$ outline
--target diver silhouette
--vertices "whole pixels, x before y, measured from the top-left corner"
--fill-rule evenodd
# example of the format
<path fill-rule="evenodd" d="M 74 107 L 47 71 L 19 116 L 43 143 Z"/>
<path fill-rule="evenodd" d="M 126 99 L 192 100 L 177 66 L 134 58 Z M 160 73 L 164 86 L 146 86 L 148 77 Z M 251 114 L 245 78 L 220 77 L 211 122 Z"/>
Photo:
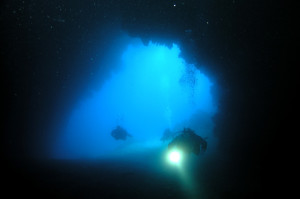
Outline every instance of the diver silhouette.
<path fill-rule="evenodd" d="M 132 137 L 125 129 L 118 125 L 117 126 L 113 131 L 112 129 L 111 136 L 113 137 L 117 140 L 126 140 L 128 136 L 129 137 Z"/>

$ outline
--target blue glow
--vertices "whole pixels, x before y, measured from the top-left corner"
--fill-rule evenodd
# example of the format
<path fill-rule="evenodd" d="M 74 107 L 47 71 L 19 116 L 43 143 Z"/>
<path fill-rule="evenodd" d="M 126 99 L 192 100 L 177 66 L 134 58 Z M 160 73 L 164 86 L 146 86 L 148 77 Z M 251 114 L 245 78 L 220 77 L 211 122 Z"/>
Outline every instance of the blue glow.
<path fill-rule="evenodd" d="M 130 43 L 124 51 L 122 57 L 114 57 L 122 63 L 118 67 L 112 66 L 114 70 L 102 86 L 100 90 L 94 91 L 92 97 L 83 100 L 80 104 L 70 115 L 69 120 L 64 131 L 55 146 L 55 157 L 66 158 L 93 158 L 112 152 L 130 148 L 138 149 L 160 145 L 160 139 L 163 133 L 166 128 L 175 129 L 178 124 L 189 120 L 192 115 L 199 111 L 212 115 L 216 112 L 216 108 L 212 102 L 212 98 L 210 90 L 212 84 L 209 79 L 191 64 L 187 64 L 183 59 L 179 57 L 180 51 L 179 47 L 175 44 L 170 48 L 150 42 L 147 47 L 139 40 Z M 110 134 L 117 125 L 121 125 L 133 136 L 124 141 L 116 141 Z"/>

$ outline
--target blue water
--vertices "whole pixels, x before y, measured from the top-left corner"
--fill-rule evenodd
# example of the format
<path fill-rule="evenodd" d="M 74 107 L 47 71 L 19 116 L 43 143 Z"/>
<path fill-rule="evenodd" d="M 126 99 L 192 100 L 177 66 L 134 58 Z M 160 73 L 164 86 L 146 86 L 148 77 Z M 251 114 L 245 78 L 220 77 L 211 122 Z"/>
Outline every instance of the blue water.
<path fill-rule="evenodd" d="M 69 115 L 68 121 L 54 145 L 54 157 L 61 158 L 96 158 L 123 152 L 129 152 L 146 150 L 150 148 L 165 146 L 160 140 L 166 127 L 176 131 L 180 130 L 184 127 L 190 127 L 194 129 L 198 135 L 209 138 L 208 142 L 210 147 L 215 144 L 216 140 L 213 136 L 213 129 L 214 125 L 210 118 L 218 111 L 211 93 L 211 88 L 213 84 L 208 77 L 196 68 L 195 65 L 186 63 L 184 59 L 180 57 L 180 47 L 175 43 L 170 49 L 166 46 L 157 44 L 151 42 L 146 46 L 138 39 L 131 39 L 123 50 L 122 56 L 116 57 L 112 61 L 111 71 L 107 76 L 106 81 L 101 85 L 99 90 L 94 90 L 89 98 L 78 99 L 78 104 Z M 124 141 L 116 141 L 110 134 L 117 124 L 126 129 L 133 136 Z M 120 63 L 120 66 L 114 66 L 113 63 Z"/>

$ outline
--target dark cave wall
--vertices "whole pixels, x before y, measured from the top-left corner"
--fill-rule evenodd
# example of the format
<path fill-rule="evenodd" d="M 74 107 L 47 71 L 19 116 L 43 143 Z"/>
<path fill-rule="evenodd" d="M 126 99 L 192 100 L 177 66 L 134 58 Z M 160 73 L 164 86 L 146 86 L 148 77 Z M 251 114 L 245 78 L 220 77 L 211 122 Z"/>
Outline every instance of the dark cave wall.
<path fill-rule="evenodd" d="M 215 132 L 220 140 L 220 152 L 244 165 L 250 162 L 250 167 L 262 166 L 261 158 L 270 155 L 275 129 L 277 107 L 280 98 L 277 66 L 281 60 L 284 41 L 281 28 L 283 21 L 281 7 L 272 1 L 251 1 L 247 2 L 233 1 L 160 1 L 143 0 L 138 1 L 102 1 L 94 5 L 93 1 L 82 3 L 64 4 L 62 14 L 54 14 L 60 9 L 61 1 L 52 1 L 51 6 L 26 3 L 20 12 L 14 13 L 14 5 L 1 7 L 1 23 L 4 28 L 1 32 L 2 43 L 1 58 L 6 76 L 2 85 L 9 85 L 5 88 L 6 114 L 3 143 L 4 153 L 7 157 L 35 155 L 41 156 L 48 151 L 43 151 L 43 141 L 47 140 L 52 129 L 44 129 L 49 123 L 57 124 L 74 105 L 74 100 L 83 94 L 90 83 L 96 81 L 100 74 L 104 75 L 110 70 L 105 67 L 101 68 L 98 75 L 93 75 L 98 69 L 100 61 L 107 50 L 113 37 L 119 34 L 120 29 L 132 36 L 141 37 L 146 44 L 149 39 L 169 45 L 174 41 L 181 46 L 183 58 L 192 63 L 197 63 L 199 68 L 215 80 L 217 86 L 215 90 L 219 105 L 219 113 L 214 119 L 216 126 Z M 54 20 L 61 16 L 68 23 L 60 23 Z M 98 54 L 89 54 L 95 52 L 94 44 L 99 45 Z M 52 118 L 58 111 L 62 111 L 57 118 Z M 71 62 L 77 54 L 77 62 Z"/>
<path fill-rule="evenodd" d="M 120 35 L 120 30 L 134 37 L 141 37 L 145 44 L 150 40 L 169 45 L 173 42 L 179 43 L 184 59 L 191 63 L 196 63 L 200 70 L 206 73 L 217 85 L 212 92 L 216 95 L 219 111 L 215 118 L 215 133 L 219 139 L 219 156 L 214 166 L 210 162 L 206 163 L 207 167 L 206 179 L 211 180 L 212 185 L 226 183 L 235 191 L 240 184 L 251 192 L 252 184 L 272 185 L 278 183 L 278 174 L 274 175 L 272 168 L 280 162 L 282 142 L 277 142 L 281 136 L 278 131 L 280 123 L 283 93 L 282 79 L 286 72 L 286 64 L 281 64 L 285 57 L 286 43 L 283 14 L 284 9 L 273 1 L 228 1 L 224 0 L 164 1 L 137 0 L 133 1 L 100 1 L 95 4 L 92 0 L 79 2 L 71 1 L 63 6 L 61 1 L 55 0 L 47 4 L 34 4 L 30 1 L 8 1 L 1 5 L 0 20 L 1 28 L 1 65 L 4 71 L 2 81 L 4 88 L 4 129 L 2 133 L 1 145 L 4 158 L 44 158 L 48 151 L 44 143 L 55 137 L 56 132 L 64 124 L 67 113 L 76 105 L 77 98 L 88 97 L 90 86 L 94 82 L 102 82 L 110 69 L 104 65 L 99 69 L 103 57 L 111 46 L 111 42 L 117 42 L 114 38 Z M 218 172 L 218 180 L 213 177 L 214 170 Z M 59 17 L 65 20 L 65 23 L 58 22 Z M 176 8 L 172 6 L 176 2 Z"/>

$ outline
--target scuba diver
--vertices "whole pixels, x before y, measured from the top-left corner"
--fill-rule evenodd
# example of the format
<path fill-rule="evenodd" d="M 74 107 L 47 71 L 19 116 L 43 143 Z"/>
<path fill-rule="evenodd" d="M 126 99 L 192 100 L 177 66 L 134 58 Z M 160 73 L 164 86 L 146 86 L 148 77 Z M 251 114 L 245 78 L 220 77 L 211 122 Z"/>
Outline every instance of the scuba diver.
<path fill-rule="evenodd" d="M 128 136 L 129 137 L 132 137 L 125 129 L 118 125 L 117 126 L 113 131 L 112 129 L 111 136 L 113 137 L 117 140 L 126 140 Z"/>
<path fill-rule="evenodd" d="M 184 129 L 181 134 L 177 136 L 168 144 L 168 148 L 169 150 L 175 148 L 182 150 L 183 152 L 188 154 L 193 153 L 197 155 L 201 152 L 201 153 L 205 152 L 207 148 L 207 144 L 206 140 L 194 133 L 194 131 L 189 128 L 184 128 Z"/>

